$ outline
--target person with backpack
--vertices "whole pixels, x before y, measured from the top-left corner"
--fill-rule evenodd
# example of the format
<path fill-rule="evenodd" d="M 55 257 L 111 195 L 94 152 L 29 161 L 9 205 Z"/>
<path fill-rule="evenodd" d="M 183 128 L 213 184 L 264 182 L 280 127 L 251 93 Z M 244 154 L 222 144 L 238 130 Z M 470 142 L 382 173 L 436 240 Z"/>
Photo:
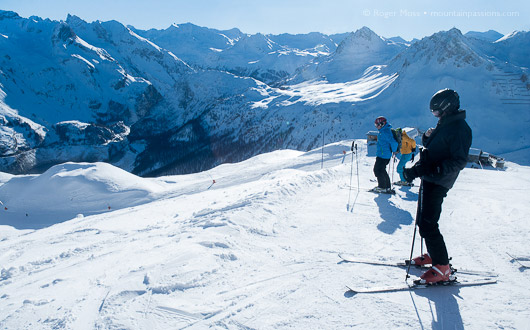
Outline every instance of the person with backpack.
<path fill-rule="evenodd" d="M 390 178 L 385 167 L 389 164 L 391 158 L 395 152 L 397 152 L 398 143 L 395 139 L 391 130 L 392 126 L 388 123 L 385 117 L 380 116 L 375 119 L 375 125 L 378 130 L 376 158 L 375 164 L 373 170 L 379 185 L 371 190 L 378 193 L 393 193 Z"/>
<path fill-rule="evenodd" d="M 396 129 L 401 135 L 400 152 L 401 156 L 397 167 L 397 171 L 400 177 L 400 181 L 393 183 L 396 185 L 407 186 L 411 186 L 413 183 L 408 183 L 405 179 L 403 175 L 403 171 L 407 162 L 414 161 L 414 157 L 416 150 L 416 143 L 414 139 L 410 138 L 407 134 L 405 130 L 400 128 Z"/>
<path fill-rule="evenodd" d="M 440 232 L 438 223 L 442 209 L 442 203 L 448 192 L 453 186 L 461 170 L 466 166 L 469 150 L 472 143 L 472 131 L 466 121 L 466 110 L 460 110 L 459 95 L 452 89 L 443 89 L 434 94 L 430 102 L 430 108 L 433 115 L 439 119 L 435 129 L 431 128 L 424 133 L 422 140 L 424 147 L 420 153 L 420 159 L 412 168 L 405 168 L 403 174 L 407 182 L 412 182 L 417 176 L 421 178 L 416 224 L 419 228 L 419 233 L 425 241 L 428 253 L 411 260 L 412 265 L 423 265 L 430 264 L 431 268 L 421 275 L 421 282 L 430 284 L 449 280 L 452 273 L 447 250 L 443 237 Z"/>

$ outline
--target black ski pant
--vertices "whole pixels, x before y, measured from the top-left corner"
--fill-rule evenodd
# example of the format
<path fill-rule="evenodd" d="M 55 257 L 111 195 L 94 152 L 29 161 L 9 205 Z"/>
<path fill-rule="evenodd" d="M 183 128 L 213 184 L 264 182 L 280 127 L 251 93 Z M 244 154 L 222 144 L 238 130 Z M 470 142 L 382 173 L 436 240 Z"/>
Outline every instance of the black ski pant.
<path fill-rule="evenodd" d="M 386 170 L 386 166 L 390 163 L 390 159 L 385 159 L 378 157 L 376 157 L 376 161 L 373 170 L 374 173 L 377 178 L 379 188 L 391 188 L 391 185 L 390 178 Z"/>
<path fill-rule="evenodd" d="M 442 186 L 423 180 L 422 181 L 418 203 L 417 221 L 420 235 L 424 240 L 433 265 L 445 265 L 449 264 L 448 252 L 442 235 L 439 229 L 438 221 L 439 221 L 442 208 L 443 199 L 447 196 L 448 189 Z"/>

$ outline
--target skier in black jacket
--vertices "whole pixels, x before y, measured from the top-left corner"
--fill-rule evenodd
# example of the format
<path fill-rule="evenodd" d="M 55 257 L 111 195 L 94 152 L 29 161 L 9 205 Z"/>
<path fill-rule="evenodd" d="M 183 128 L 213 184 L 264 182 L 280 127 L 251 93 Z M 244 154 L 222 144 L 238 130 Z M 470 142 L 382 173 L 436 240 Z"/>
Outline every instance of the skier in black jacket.
<path fill-rule="evenodd" d="M 463 110 L 459 110 L 460 106 L 459 97 L 455 91 L 448 89 L 443 89 L 434 94 L 430 102 L 430 108 L 434 116 L 439 118 L 437 126 L 428 130 L 422 137 L 424 148 L 420 154 L 420 160 L 413 167 L 404 169 L 403 175 L 408 182 L 412 182 L 417 176 L 422 179 L 418 201 L 417 223 L 421 237 L 425 240 L 428 253 L 413 259 L 411 264 L 420 265 L 430 264 L 433 266 L 421 276 L 421 283 L 434 283 L 448 280 L 451 273 L 447 249 L 442 235 L 439 230 L 438 222 L 441 214 L 443 200 L 447 193 L 452 187 L 460 172 L 467 164 L 468 153 L 472 142 L 472 132 L 465 120 L 467 113 Z"/>

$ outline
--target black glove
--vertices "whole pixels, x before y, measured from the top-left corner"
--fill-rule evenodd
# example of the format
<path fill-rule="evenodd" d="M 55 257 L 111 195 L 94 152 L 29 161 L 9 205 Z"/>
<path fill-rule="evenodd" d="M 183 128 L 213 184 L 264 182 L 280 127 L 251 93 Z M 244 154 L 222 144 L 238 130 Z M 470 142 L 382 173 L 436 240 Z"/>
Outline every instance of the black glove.
<path fill-rule="evenodd" d="M 429 158 L 429 150 L 426 148 L 420 148 L 420 159 L 419 163 L 416 163 L 415 166 L 420 166 L 422 167 L 420 176 L 427 175 L 437 175 L 442 174 L 443 170 L 441 165 L 436 163 L 433 163 Z"/>
<path fill-rule="evenodd" d="M 414 152 L 412 153 L 411 162 L 414 162 L 414 158 L 415 156 Z"/>
<path fill-rule="evenodd" d="M 411 183 L 417 176 L 414 167 L 412 168 L 404 168 L 403 172 L 403 176 L 407 182 Z"/>
<path fill-rule="evenodd" d="M 355 141 L 353 141 L 351 146 L 351 150 L 353 153 L 354 149 Z"/>
<path fill-rule="evenodd" d="M 403 174 L 404 177 L 407 182 L 412 182 L 415 178 L 424 176 L 427 172 L 424 165 L 420 162 L 416 163 L 413 167 L 404 169 Z"/>

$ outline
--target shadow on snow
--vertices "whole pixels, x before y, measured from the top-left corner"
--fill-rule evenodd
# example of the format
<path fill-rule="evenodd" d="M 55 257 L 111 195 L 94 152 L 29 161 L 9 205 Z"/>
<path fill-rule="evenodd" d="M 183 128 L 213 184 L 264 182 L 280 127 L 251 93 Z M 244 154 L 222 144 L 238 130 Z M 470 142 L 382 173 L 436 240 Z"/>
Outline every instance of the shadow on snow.
<path fill-rule="evenodd" d="M 412 224 L 414 220 L 410 213 L 396 206 L 390 199 L 390 195 L 384 194 L 380 194 L 374 199 L 378 206 L 381 218 L 383 220 L 377 227 L 380 231 L 386 234 L 392 234 L 403 225 L 408 225 Z"/>

